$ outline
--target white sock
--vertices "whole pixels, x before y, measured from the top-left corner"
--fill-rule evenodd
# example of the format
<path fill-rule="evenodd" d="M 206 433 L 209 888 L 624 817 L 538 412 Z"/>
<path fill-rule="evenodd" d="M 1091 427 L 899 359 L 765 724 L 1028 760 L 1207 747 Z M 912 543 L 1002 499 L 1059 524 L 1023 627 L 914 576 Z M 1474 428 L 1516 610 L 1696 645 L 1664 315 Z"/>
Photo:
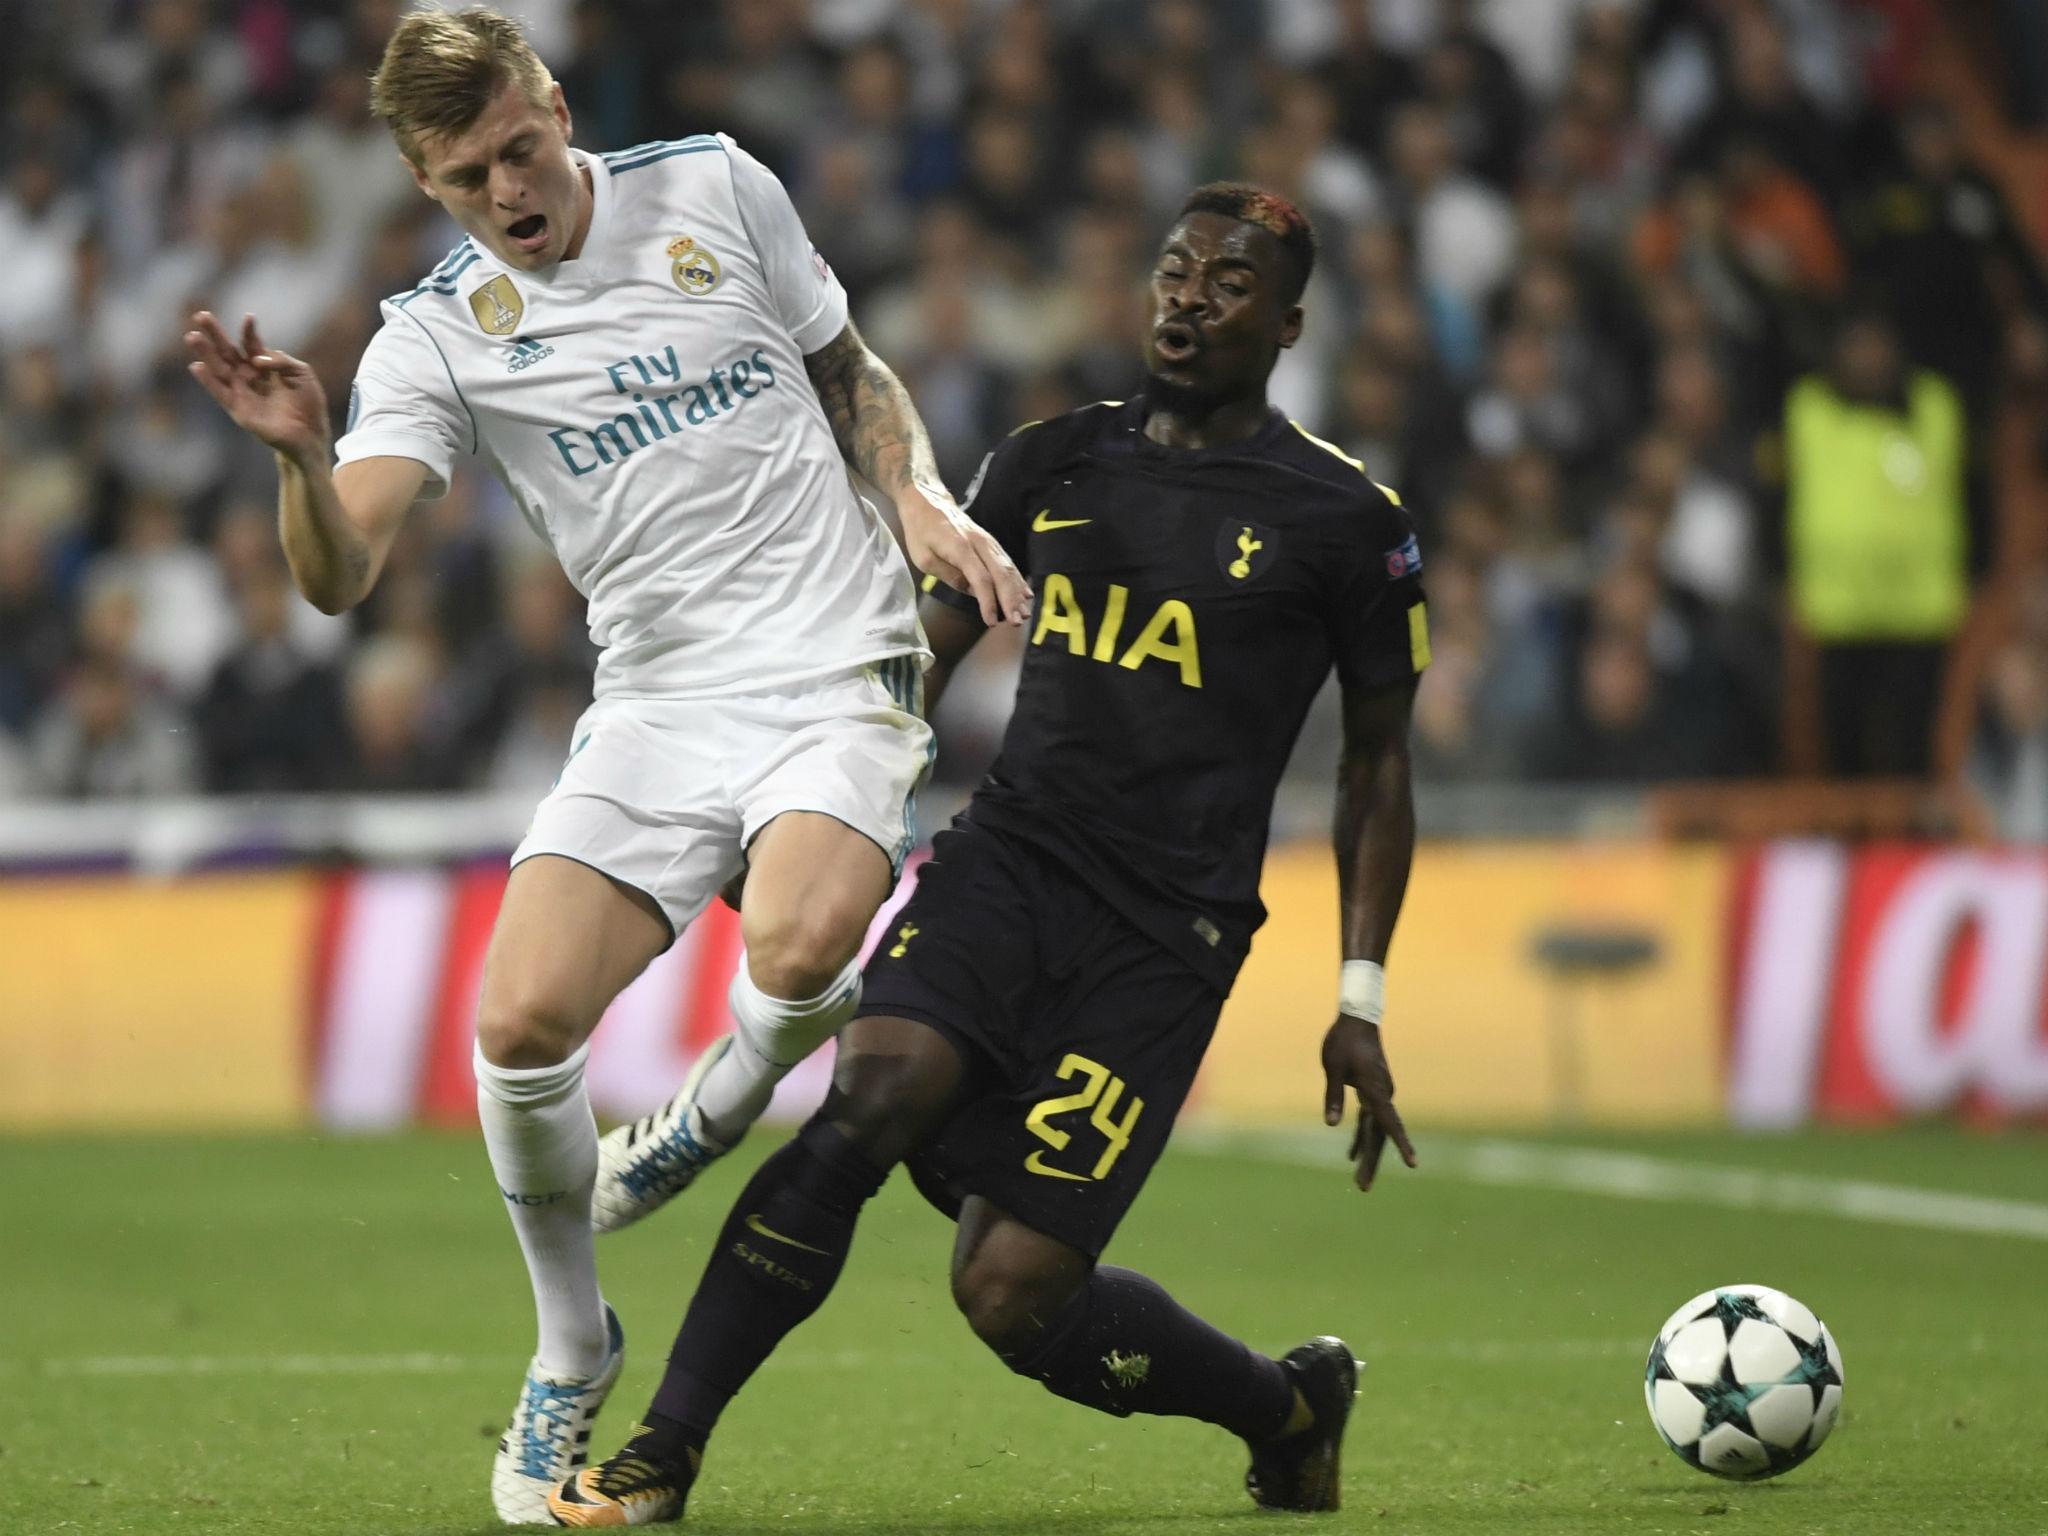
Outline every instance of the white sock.
<path fill-rule="evenodd" d="M 590 1210 L 598 1162 L 598 1137 L 584 1081 L 587 1044 L 558 1066 L 511 1070 L 488 1063 L 479 1048 L 474 1057 L 480 1119 L 493 1171 L 529 1269 L 538 1317 L 537 1358 L 546 1374 L 583 1380 L 598 1375 L 608 1352 L 607 1326 L 597 1276 Z"/>
<path fill-rule="evenodd" d="M 851 1019 L 861 996 L 861 973 L 855 960 L 816 998 L 790 1001 L 769 996 L 756 985 L 743 962 L 730 987 L 729 1000 L 736 1023 L 732 1048 L 714 1065 L 700 1085 L 696 1102 L 709 1135 L 729 1147 L 765 1111 L 780 1080 Z"/>

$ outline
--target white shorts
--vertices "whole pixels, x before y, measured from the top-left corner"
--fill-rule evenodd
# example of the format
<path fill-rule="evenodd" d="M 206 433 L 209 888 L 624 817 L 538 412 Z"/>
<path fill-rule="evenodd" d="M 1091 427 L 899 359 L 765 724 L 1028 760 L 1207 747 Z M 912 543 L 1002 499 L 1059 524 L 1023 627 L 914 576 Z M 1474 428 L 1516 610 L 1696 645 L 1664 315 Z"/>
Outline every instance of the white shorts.
<path fill-rule="evenodd" d="M 931 766 L 935 740 L 923 714 L 920 658 L 903 654 L 766 695 L 690 700 L 608 697 L 595 701 L 575 726 L 569 759 L 512 857 L 513 866 L 540 853 L 566 856 L 647 894 L 658 903 L 675 935 L 685 928 L 744 864 L 745 850 L 763 827 L 785 811 L 813 811 L 831 816 L 873 840 L 899 872 L 915 836 L 914 799 Z"/>

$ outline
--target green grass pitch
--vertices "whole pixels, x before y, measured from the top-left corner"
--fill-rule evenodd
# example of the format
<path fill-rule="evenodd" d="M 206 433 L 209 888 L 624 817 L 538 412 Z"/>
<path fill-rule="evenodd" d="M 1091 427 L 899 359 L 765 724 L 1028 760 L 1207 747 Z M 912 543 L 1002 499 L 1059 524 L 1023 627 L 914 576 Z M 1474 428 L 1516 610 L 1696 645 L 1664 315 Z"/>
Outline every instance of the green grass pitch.
<path fill-rule="evenodd" d="M 1347 1447 L 1344 1511 L 1328 1518 L 1255 1516 L 1241 1489 L 1241 1447 L 1206 1425 L 1095 1416 L 1006 1373 L 969 1336 L 946 1295 L 948 1228 L 898 1178 L 871 1209 L 841 1288 L 756 1380 L 723 1423 L 684 1527 L 710 1533 L 1148 1533 L 1267 1530 L 1569 1533 L 2048 1532 L 2048 1244 L 2038 1236 L 1957 1234 L 1843 1216 L 1494 1184 L 1473 1176 L 1469 1141 L 1422 1135 L 1423 1172 L 1392 1170 L 1372 1196 L 1352 1192 L 1340 1161 L 1318 1168 L 1209 1144 L 1171 1152 L 1111 1251 L 1226 1327 L 1275 1352 L 1314 1332 L 1338 1331 L 1370 1362 Z M 461 1137 L 361 1140 L 300 1135 L 262 1140 L 0 1141 L 0 1532 L 485 1532 L 491 1529 L 488 1460 L 531 1347 L 527 1288 L 478 1143 Z M 1727 1485 L 1686 1468 L 1656 1441 L 1640 1397 L 1643 1354 L 1666 1313 L 1699 1289 L 1740 1280 L 1776 1284 L 1810 1303 L 1838 1334 L 1848 1364 L 1844 1420 L 1816 1460 L 1773 1484 Z M 1573 1138 L 1573 1144 L 1831 1180 L 1876 1181 L 2026 1202 L 2048 1200 L 2048 1141 L 1925 1130 L 1887 1136 Z M 609 1451 L 646 1401 L 717 1221 L 771 1138 L 761 1135 L 663 1217 L 599 1244 L 608 1290 L 629 1330 L 628 1370 L 596 1437 Z"/>

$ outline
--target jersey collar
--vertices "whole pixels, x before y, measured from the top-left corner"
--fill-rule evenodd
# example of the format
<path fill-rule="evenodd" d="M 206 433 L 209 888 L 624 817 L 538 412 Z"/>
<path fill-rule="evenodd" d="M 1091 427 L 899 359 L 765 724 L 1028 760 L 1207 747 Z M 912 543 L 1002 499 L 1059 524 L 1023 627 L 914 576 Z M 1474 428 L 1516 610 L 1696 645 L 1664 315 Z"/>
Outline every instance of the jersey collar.
<path fill-rule="evenodd" d="M 1149 407 L 1142 388 L 1125 406 L 1125 424 L 1129 427 L 1138 456 L 1172 464 L 1197 465 L 1259 452 L 1284 439 L 1289 429 L 1288 419 L 1279 408 L 1269 405 L 1266 419 L 1255 433 L 1241 440 L 1208 448 L 1185 448 L 1160 444 L 1149 438 L 1143 430 Z"/>

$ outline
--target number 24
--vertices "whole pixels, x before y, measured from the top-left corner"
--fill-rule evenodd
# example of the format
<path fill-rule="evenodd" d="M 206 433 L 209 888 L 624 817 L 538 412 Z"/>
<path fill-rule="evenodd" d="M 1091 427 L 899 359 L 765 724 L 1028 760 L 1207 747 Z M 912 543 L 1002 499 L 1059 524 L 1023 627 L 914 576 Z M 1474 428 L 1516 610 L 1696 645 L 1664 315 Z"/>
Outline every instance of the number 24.
<path fill-rule="evenodd" d="M 1033 1151 L 1026 1160 L 1027 1170 L 1048 1176 L 1077 1180 L 1102 1180 L 1128 1145 L 1145 1101 L 1132 1094 L 1121 1123 L 1112 1118 L 1115 1106 L 1125 1093 L 1126 1084 L 1106 1067 L 1081 1055 L 1069 1053 L 1062 1060 L 1055 1075 L 1064 1081 L 1084 1076 L 1086 1083 L 1076 1092 L 1041 1100 L 1026 1117 L 1026 1127 L 1056 1152 L 1066 1149 L 1073 1133 L 1047 1123 L 1057 1116 L 1091 1108 L 1090 1124 L 1106 1138 L 1106 1146 L 1090 1174 L 1079 1174 L 1045 1164 L 1043 1151 Z"/>

